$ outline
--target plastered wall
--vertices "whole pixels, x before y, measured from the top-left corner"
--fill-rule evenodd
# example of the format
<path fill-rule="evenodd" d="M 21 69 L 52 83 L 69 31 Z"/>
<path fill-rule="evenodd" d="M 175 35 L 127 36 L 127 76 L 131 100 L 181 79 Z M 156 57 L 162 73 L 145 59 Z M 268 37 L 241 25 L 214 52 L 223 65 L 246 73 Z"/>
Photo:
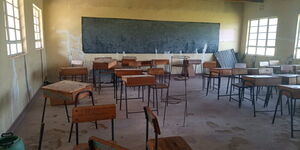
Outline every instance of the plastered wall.
<path fill-rule="evenodd" d="M 81 59 L 85 61 L 85 65 L 89 67 L 94 57 L 105 56 L 111 56 L 114 58 L 121 58 L 122 54 L 117 55 L 115 54 L 85 54 L 82 52 L 81 37 L 81 16 L 96 17 L 119 18 L 140 19 L 155 20 L 178 21 L 209 22 L 221 23 L 220 40 L 220 50 L 233 48 L 239 51 L 241 30 L 242 25 L 243 5 L 242 3 L 233 3 L 222 0 L 161 0 L 157 1 L 149 0 L 75 0 L 44 0 L 45 30 L 47 52 L 48 78 L 53 81 L 57 80 L 59 67 L 68 65 L 71 59 Z M 171 56 L 160 54 L 161 55 L 149 54 L 129 54 L 137 56 L 139 60 L 151 59 L 154 58 L 168 58 Z M 196 58 L 201 58 L 202 55 L 190 54 L 191 57 Z M 211 59 L 211 54 L 205 56 L 205 60 Z"/>
<path fill-rule="evenodd" d="M 248 3 L 245 5 L 244 14 L 243 28 L 241 49 L 241 53 L 245 53 L 245 48 L 247 29 L 247 23 L 249 19 L 259 18 L 266 17 L 271 17 L 278 16 L 278 25 L 275 57 L 271 57 L 257 56 L 256 59 L 256 66 L 258 66 L 258 62 L 263 60 L 278 59 L 284 64 L 286 63 L 288 58 L 292 56 L 294 52 L 295 41 L 297 25 L 298 16 L 300 13 L 300 0 L 265 0 L 265 3 L 261 4 L 262 3 Z M 255 60 L 253 56 L 249 56 L 245 58 L 249 65 Z M 294 60 L 294 63 L 299 63 L 299 60 Z"/>
<path fill-rule="evenodd" d="M 6 132 L 31 100 L 31 99 L 35 94 L 42 84 L 42 64 L 43 62 L 44 68 L 47 64 L 44 58 L 42 63 L 41 54 L 45 59 L 46 56 L 44 50 L 36 50 L 34 47 L 33 19 L 32 8 L 33 3 L 42 9 L 43 4 L 41 0 L 27 0 L 21 1 L 21 15 L 23 19 L 24 24 L 22 24 L 22 28 L 25 34 L 23 34 L 24 38 L 24 43 L 26 54 L 15 57 L 11 57 L 7 56 L 7 51 L 5 37 L 4 19 L 4 15 L 3 4 L 4 0 L 0 0 L 0 70 L 1 68 L 0 77 L 0 133 Z"/>

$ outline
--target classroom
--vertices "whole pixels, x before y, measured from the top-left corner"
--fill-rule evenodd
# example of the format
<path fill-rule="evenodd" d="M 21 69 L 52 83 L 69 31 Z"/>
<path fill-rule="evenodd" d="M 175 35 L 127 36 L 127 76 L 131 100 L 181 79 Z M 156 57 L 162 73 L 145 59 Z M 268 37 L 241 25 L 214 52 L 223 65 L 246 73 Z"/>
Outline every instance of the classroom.
<path fill-rule="evenodd" d="M 299 112 L 300 88 L 300 0 L 133 0 L 0 0 L 0 150 L 149 150 L 300 150 L 300 116 Z"/>

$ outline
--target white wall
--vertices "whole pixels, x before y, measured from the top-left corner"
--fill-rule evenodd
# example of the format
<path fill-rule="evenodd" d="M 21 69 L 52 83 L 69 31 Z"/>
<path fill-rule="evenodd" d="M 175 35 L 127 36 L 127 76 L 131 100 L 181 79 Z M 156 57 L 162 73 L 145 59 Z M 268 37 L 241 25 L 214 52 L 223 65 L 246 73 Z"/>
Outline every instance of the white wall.
<path fill-rule="evenodd" d="M 244 13 L 243 30 L 241 48 L 241 53 L 244 53 L 245 49 L 246 38 L 247 30 L 247 24 L 248 20 L 256 18 L 276 16 L 278 17 L 278 24 L 276 50 L 274 57 L 268 57 L 258 56 L 257 59 L 256 64 L 258 64 L 258 61 L 264 60 L 275 59 L 280 59 L 281 63 L 285 63 L 288 57 L 292 56 L 294 52 L 295 41 L 297 26 L 298 15 L 300 14 L 300 0 L 265 0 L 264 4 L 260 3 L 247 3 L 245 6 Z M 250 63 L 254 56 L 247 56 L 247 62 Z M 294 63 L 298 63 L 300 61 L 294 61 Z"/>
<path fill-rule="evenodd" d="M 5 37 L 4 18 L 4 13 L 3 6 L 4 0 L 0 0 L 0 66 L 1 70 L 0 77 L 0 133 L 6 132 L 31 100 L 31 99 L 35 94 L 43 83 L 41 66 L 42 62 L 45 67 L 46 63 L 41 61 L 41 53 L 45 59 L 45 50 L 40 51 L 34 48 L 33 18 L 32 9 L 32 3 L 36 4 L 39 8 L 43 9 L 43 4 L 42 0 L 26 0 L 22 1 L 20 6 L 25 9 L 20 13 L 24 16 L 25 13 L 25 24 L 22 25 L 26 34 L 25 41 L 25 46 L 26 54 L 15 57 L 8 57 L 7 52 Z M 25 66 L 27 66 L 27 70 L 26 72 Z"/>

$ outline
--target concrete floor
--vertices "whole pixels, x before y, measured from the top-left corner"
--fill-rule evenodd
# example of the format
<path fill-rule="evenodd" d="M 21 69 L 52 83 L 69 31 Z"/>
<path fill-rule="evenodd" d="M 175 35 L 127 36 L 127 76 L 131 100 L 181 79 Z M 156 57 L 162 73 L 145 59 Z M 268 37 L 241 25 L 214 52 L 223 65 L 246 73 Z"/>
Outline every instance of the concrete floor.
<path fill-rule="evenodd" d="M 185 128 L 182 126 L 183 120 L 184 103 L 168 105 L 166 123 L 163 128 L 162 122 L 164 103 L 161 102 L 159 107 L 160 113 L 159 118 L 162 134 L 160 137 L 169 136 L 182 136 L 191 146 L 195 150 L 295 150 L 300 149 L 300 133 L 296 133 L 294 139 L 290 139 L 290 128 L 289 117 L 286 111 L 282 117 L 278 116 L 274 126 L 271 123 L 273 113 L 258 113 L 256 118 L 253 117 L 252 105 L 248 100 L 244 102 L 241 110 L 236 102 L 229 102 L 227 97 L 223 97 L 217 100 L 216 91 L 211 91 L 209 96 L 205 96 L 205 91 L 202 90 L 200 78 L 188 79 L 188 115 Z M 63 106 L 52 107 L 48 104 L 46 114 L 46 123 L 43 144 L 43 149 L 52 150 L 64 150 L 71 149 L 75 143 L 75 137 L 73 133 L 71 144 L 67 142 L 70 125 L 67 122 Z M 117 110 L 117 118 L 115 122 L 115 135 L 117 143 L 132 150 L 141 150 L 145 149 L 145 117 L 143 113 L 137 114 L 131 114 L 127 120 L 125 116 L 125 110 Z M 16 131 L 17 135 L 22 137 L 28 150 L 37 149 L 43 98 L 41 92 L 35 97 L 29 113 L 27 113 L 24 120 Z M 96 130 L 94 124 L 90 123 L 84 123 L 79 125 L 80 137 L 80 142 L 87 142 L 89 136 L 95 136 L 110 140 L 111 136 L 110 121 L 99 122 L 100 129 Z M 104 88 L 99 96 L 98 92 L 94 92 L 96 102 L 98 105 L 115 103 L 113 96 L 113 88 Z M 172 80 L 171 90 L 170 95 L 177 95 L 184 92 L 183 82 Z M 139 100 L 134 100 L 129 102 L 129 106 L 130 110 L 142 110 L 142 106 L 147 105 Z M 277 95 L 270 101 L 269 109 L 273 109 Z M 80 105 L 90 105 L 90 100 L 82 100 Z M 262 101 L 260 101 L 257 108 L 262 108 Z M 222 87 L 222 92 L 225 92 L 226 87 Z M 131 92 L 131 96 L 137 92 Z M 73 106 L 69 106 L 70 112 Z"/>

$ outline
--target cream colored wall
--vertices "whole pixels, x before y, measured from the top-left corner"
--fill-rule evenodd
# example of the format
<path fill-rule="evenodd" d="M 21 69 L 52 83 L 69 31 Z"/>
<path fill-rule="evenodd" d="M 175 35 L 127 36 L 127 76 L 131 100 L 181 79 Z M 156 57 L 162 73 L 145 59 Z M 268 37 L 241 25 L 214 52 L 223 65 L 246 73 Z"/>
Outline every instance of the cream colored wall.
<path fill-rule="evenodd" d="M 298 16 L 300 13 L 300 0 L 290 0 L 286 1 L 282 0 L 265 0 L 265 4 L 255 3 L 246 3 L 244 11 L 243 31 L 241 49 L 241 53 L 244 53 L 245 49 L 246 36 L 247 32 L 247 23 L 249 19 L 259 18 L 263 17 L 278 16 L 278 22 L 277 39 L 275 57 L 269 57 L 257 56 L 256 67 L 259 61 L 264 60 L 276 59 L 280 59 L 281 63 L 285 63 L 288 57 L 292 56 L 294 52 L 295 41 L 297 25 Z M 254 57 L 248 56 L 247 61 L 250 65 L 250 63 Z M 294 61 L 294 63 L 299 63 L 299 61 Z"/>
<path fill-rule="evenodd" d="M 48 0 L 44 2 L 45 16 L 45 30 L 47 54 L 48 66 L 48 75 L 51 80 L 57 80 L 57 72 L 59 67 L 67 65 L 71 59 L 83 59 L 86 65 L 90 67 L 91 61 L 94 57 L 101 56 L 110 56 L 117 58 L 116 54 L 82 54 L 81 35 L 81 16 L 95 17 L 118 18 L 140 19 L 155 20 L 178 21 L 208 22 L 221 23 L 220 40 L 220 50 L 234 48 L 235 50 L 239 50 L 240 40 L 240 32 L 242 20 L 243 5 L 240 3 L 234 3 L 226 2 L 223 0 L 171 0 L 161 0 L 159 1 L 151 0 L 78 0 Z M 141 60 L 155 58 L 166 58 L 170 57 L 161 54 L 156 56 L 152 54 L 129 54 L 132 55 L 136 55 L 140 61 Z M 191 57 L 200 58 L 200 55 L 190 54 Z M 211 53 L 204 58 L 207 60 L 211 59 Z M 123 57 L 120 53 L 119 58 Z"/>
<path fill-rule="evenodd" d="M 32 3 L 34 3 L 40 8 L 42 8 L 43 4 L 42 0 L 24 0 L 21 6 L 24 8 L 22 12 L 25 12 L 25 26 L 23 23 L 22 28 L 25 28 L 24 32 L 26 33 L 25 43 L 27 54 L 12 58 L 7 56 L 5 37 L 4 19 L 4 15 L 3 4 L 4 0 L 0 0 L 0 53 L 0 69 L 1 67 L 0 79 L 0 133 L 6 132 L 10 127 L 26 106 L 42 84 L 41 67 L 41 52 L 45 59 L 45 50 L 41 51 L 35 50 L 34 45 L 33 22 L 32 7 Z M 26 73 L 25 64 L 27 64 L 27 76 L 24 74 Z M 27 87 L 26 81 L 28 81 L 28 85 Z M 46 66 L 45 61 L 44 62 L 44 66 Z"/>

